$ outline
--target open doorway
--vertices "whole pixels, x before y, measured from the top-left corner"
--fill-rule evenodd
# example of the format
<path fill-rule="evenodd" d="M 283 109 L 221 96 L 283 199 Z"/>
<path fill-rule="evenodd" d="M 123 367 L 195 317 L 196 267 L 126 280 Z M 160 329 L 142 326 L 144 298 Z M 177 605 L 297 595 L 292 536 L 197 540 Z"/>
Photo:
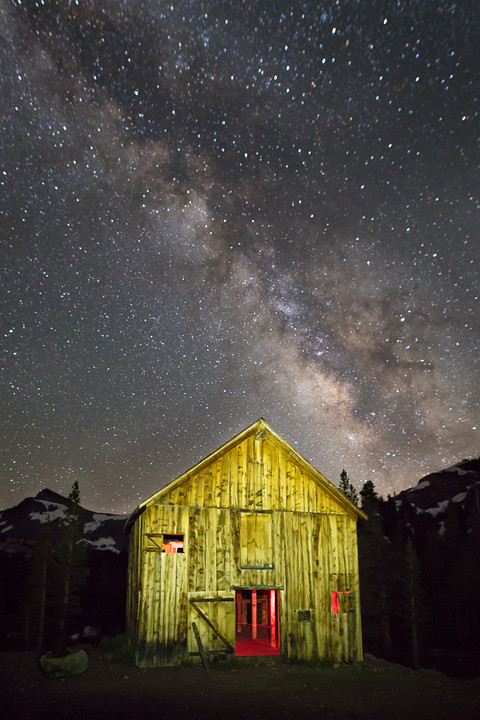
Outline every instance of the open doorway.
<path fill-rule="evenodd" d="M 236 589 L 236 621 L 235 654 L 239 656 L 279 655 L 279 594 L 277 590 L 267 589 Z"/>

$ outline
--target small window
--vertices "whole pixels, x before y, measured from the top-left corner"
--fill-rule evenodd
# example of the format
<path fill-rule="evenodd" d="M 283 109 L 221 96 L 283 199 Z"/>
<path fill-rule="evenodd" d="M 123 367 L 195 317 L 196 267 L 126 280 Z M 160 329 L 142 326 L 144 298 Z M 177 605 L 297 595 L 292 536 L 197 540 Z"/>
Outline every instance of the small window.
<path fill-rule="evenodd" d="M 310 623 L 312 620 L 312 612 L 310 609 L 304 610 L 300 610 L 300 609 L 296 611 L 297 613 L 297 618 L 298 622 L 306 622 Z"/>
<path fill-rule="evenodd" d="M 166 553 L 184 553 L 184 534 L 146 533 L 145 540 L 145 549 L 147 552 Z"/>
<path fill-rule="evenodd" d="M 167 534 L 163 534 L 162 552 L 169 553 L 184 553 L 184 535 L 176 534 Z"/>
<path fill-rule="evenodd" d="M 332 612 L 335 614 L 341 613 L 345 613 L 350 611 L 350 590 L 335 590 L 331 591 L 332 601 Z"/>

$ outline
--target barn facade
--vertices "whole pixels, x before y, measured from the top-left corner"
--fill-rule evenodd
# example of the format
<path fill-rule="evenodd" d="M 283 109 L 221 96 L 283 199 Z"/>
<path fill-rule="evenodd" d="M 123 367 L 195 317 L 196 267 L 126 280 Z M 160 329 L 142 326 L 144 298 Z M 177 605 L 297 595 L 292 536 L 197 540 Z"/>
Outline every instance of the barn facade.
<path fill-rule="evenodd" d="M 321 658 L 337 662 L 362 660 L 362 652 L 356 522 L 363 514 L 342 493 L 261 419 L 142 503 L 130 517 L 127 628 L 139 666 L 175 665 L 199 657 L 204 663 L 217 656 L 280 655 L 292 660 Z"/>

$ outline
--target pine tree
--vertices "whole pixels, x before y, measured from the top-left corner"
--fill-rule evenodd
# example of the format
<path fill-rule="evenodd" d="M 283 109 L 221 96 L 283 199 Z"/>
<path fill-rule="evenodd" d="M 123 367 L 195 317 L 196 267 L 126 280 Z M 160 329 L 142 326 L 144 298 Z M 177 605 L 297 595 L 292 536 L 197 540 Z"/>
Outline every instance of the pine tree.
<path fill-rule="evenodd" d="M 343 469 L 340 476 L 340 480 L 339 489 L 354 505 L 358 505 L 358 496 L 357 492 L 352 484 L 349 479 L 347 472 Z"/>
<path fill-rule="evenodd" d="M 361 507 L 368 515 L 372 510 L 377 513 L 382 502 L 382 498 L 378 495 L 375 489 L 374 484 L 371 480 L 367 480 L 364 484 L 360 492 L 361 503 Z"/>
<path fill-rule="evenodd" d="M 51 518 L 47 518 L 47 522 L 41 526 L 37 535 L 33 552 L 30 573 L 28 583 L 28 595 L 26 605 L 25 627 L 26 643 L 27 648 L 33 647 L 39 651 L 43 648 L 46 637 L 48 619 L 49 597 L 49 591 L 51 580 L 53 545 Z"/>
<path fill-rule="evenodd" d="M 401 586 L 403 590 L 403 594 L 405 613 L 405 622 L 408 635 L 408 642 L 410 649 L 412 666 L 417 669 L 420 665 L 419 658 L 422 630 L 425 623 L 426 614 L 426 610 L 420 572 L 420 566 L 417 554 L 410 535 L 405 542 L 403 562 L 401 568 Z"/>
<path fill-rule="evenodd" d="M 54 556 L 55 573 L 51 588 L 52 608 L 58 630 L 56 640 L 59 645 L 65 645 L 72 623 L 80 613 L 81 591 L 86 581 L 87 574 L 86 565 L 86 552 L 81 542 L 83 536 L 81 514 L 79 486 L 77 480 L 72 485 L 72 490 L 67 499 L 68 503 L 65 515 L 60 524 L 58 540 L 56 546 Z"/>
<path fill-rule="evenodd" d="M 372 481 L 366 481 L 360 493 L 362 510 L 368 515 L 368 521 L 361 520 L 358 529 L 358 541 L 360 574 L 362 581 L 362 617 L 365 629 L 368 633 L 372 652 L 379 652 L 385 657 L 390 658 L 393 654 L 393 648 L 390 621 L 390 609 L 392 552 L 389 541 L 385 538 L 382 525 L 382 514 L 383 500 L 376 492 Z"/>

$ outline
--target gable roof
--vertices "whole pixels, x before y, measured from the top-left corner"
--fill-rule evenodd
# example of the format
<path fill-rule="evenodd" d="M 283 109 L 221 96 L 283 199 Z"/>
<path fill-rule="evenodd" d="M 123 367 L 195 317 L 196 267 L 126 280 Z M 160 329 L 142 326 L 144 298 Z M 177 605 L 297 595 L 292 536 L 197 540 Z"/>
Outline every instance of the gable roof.
<path fill-rule="evenodd" d="M 208 455 L 192 467 L 173 480 L 141 503 L 132 514 L 127 524 L 129 528 L 143 512 L 149 504 L 173 490 L 200 472 L 208 465 L 227 452 L 251 435 L 261 433 L 263 436 L 266 432 L 270 439 L 288 453 L 297 464 L 309 473 L 318 484 L 340 505 L 350 514 L 364 519 L 368 518 L 364 512 L 357 507 L 332 483 L 306 459 L 295 450 L 261 418 L 229 440 L 212 453 Z"/>

